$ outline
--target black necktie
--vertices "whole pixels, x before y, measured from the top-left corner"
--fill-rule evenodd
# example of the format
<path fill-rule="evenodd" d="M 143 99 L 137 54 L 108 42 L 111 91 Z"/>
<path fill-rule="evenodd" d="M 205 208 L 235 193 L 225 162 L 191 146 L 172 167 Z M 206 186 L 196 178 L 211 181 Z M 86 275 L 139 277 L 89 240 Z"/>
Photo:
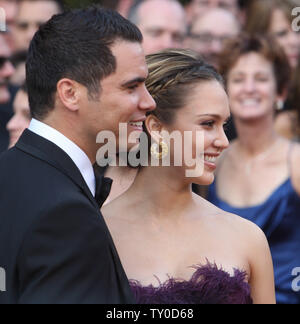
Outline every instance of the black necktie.
<path fill-rule="evenodd" d="M 108 197 L 110 193 L 113 180 L 109 178 L 105 178 L 101 172 L 101 170 L 98 166 L 94 166 L 94 170 L 96 182 L 96 189 L 95 198 L 98 204 L 98 205 L 100 209 Z"/>

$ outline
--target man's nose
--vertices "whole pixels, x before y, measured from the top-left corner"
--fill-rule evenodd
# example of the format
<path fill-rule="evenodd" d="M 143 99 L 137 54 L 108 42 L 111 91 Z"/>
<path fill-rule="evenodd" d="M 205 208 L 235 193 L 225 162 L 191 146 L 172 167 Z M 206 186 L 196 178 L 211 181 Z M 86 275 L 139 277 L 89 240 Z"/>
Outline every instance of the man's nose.
<path fill-rule="evenodd" d="M 156 107 L 156 103 L 155 101 L 148 91 L 146 87 L 144 87 L 143 91 L 143 95 L 140 102 L 140 109 L 148 111 L 153 111 Z"/>
<path fill-rule="evenodd" d="M 166 49 L 175 47 L 174 44 L 174 42 L 171 34 L 166 32 L 161 38 L 160 45 L 161 49 Z"/>

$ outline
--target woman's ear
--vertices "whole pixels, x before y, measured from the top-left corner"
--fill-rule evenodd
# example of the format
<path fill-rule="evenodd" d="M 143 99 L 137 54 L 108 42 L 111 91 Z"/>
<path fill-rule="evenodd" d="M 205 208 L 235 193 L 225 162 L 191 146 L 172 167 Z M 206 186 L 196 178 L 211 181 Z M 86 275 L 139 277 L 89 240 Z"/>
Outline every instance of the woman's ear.
<path fill-rule="evenodd" d="M 148 115 L 145 121 L 145 126 L 147 131 L 156 142 L 158 143 L 162 140 L 162 136 L 160 134 L 163 128 L 162 124 L 156 116 L 152 115 Z"/>
<path fill-rule="evenodd" d="M 79 110 L 79 105 L 82 89 L 81 89 L 79 84 L 75 81 L 70 79 L 64 78 L 59 81 L 57 85 L 57 94 L 60 100 L 64 106 L 65 107 L 71 111 L 75 111 L 74 112 Z"/>

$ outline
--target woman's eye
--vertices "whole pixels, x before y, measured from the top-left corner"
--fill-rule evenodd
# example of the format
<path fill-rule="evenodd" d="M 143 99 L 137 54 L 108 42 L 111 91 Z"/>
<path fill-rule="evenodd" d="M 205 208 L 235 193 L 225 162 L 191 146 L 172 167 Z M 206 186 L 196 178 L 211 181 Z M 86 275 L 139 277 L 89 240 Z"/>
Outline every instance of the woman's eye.
<path fill-rule="evenodd" d="M 269 79 L 268 75 L 260 74 L 258 74 L 255 79 L 256 80 L 260 82 L 265 82 L 269 81 Z"/>
<path fill-rule="evenodd" d="M 214 121 L 207 121 L 209 122 L 204 122 L 200 125 L 208 127 L 213 127 L 215 123 Z"/>

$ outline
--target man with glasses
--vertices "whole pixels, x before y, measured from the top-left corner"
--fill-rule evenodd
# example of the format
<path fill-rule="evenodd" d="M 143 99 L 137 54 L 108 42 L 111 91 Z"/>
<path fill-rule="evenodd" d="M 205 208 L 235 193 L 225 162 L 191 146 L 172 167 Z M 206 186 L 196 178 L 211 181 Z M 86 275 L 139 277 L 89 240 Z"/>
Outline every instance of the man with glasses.
<path fill-rule="evenodd" d="M 199 17 L 192 24 L 186 42 L 186 46 L 196 51 L 203 56 L 206 61 L 217 68 L 219 55 L 223 48 L 224 43 L 229 39 L 236 36 L 240 31 L 240 24 L 234 15 L 229 11 L 222 9 L 213 9 Z"/>

